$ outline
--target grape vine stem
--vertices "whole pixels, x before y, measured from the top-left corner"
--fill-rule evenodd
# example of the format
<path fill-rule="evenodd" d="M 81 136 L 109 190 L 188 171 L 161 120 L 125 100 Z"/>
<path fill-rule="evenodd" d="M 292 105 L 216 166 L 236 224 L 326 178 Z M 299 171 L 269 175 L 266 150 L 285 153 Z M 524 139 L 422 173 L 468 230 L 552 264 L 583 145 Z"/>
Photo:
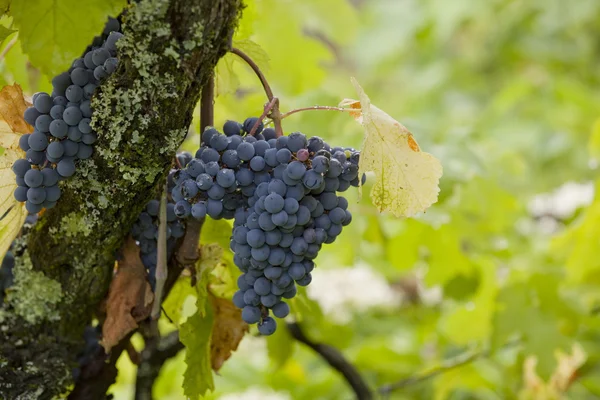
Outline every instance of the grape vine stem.
<path fill-rule="evenodd" d="M 238 48 L 232 47 L 230 51 L 244 60 L 248 64 L 258 77 L 264 89 L 270 104 L 273 103 L 273 104 L 268 115 L 274 122 L 275 126 L 276 136 L 279 137 L 283 135 L 283 131 L 281 123 L 282 116 L 279 110 L 279 102 L 278 98 L 274 96 L 273 92 L 266 78 L 257 64 L 253 61 L 251 57 L 246 54 Z M 264 119 L 264 115 L 261 119 Z"/>
<path fill-rule="evenodd" d="M 359 110 L 349 108 L 345 108 L 332 106 L 313 106 L 309 107 L 305 107 L 292 110 L 282 114 L 280 118 L 283 119 L 291 115 L 299 112 L 317 110 L 333 111 L 346 112 L 356 112 Z"/>
<path fill-rule="evenodd" d="M 307 337 L 298 323 L 288 323 L 287 328 L 294 339 L 308 346 L 317 353 L 333 368 L 343 375 L 345 379 L 351 387 L 355 394 L 358 400 L 371 400 L 374 398 L 373 393 L 363 378 L 355 367 L 342 355 L 340 351 L 330 345 L 314 342 Z"/>
<path fill-rule="evenodd" d="M 159 226 L 157 244 L 157 254 L 156 281 L 155 296 L 151 315 L 153 319 L 158 319 L 160 315 L 163 291 L 167 276 L 167 224 L 167 187 L 165 186 L 160 200 L 159 221 Z"/>

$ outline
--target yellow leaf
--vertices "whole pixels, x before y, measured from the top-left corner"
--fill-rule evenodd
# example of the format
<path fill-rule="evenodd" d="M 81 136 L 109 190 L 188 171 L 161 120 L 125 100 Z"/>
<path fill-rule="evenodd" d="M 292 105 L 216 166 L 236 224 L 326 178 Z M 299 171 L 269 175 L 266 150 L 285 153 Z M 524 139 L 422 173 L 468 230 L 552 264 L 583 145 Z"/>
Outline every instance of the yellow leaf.
<path fill-rule="evenodd" d="M 361 151 L 359 166 L 359 177 L 365 172 L 373 171 L 377 177 L 370 194 L 374 205 L 381 211 L 389 211 L 394 215 L 400 217 L 409 217 L 425 210 L 437 201 L 439 190 L 439 180 L 442 175 L 442 167 L 440 161 L 430 154 L 421 151 L 411 132 L 400 123 L 384 112 L 371 104 L 369 98 L 353 77 L 352 82 L 359 96 L 359 100 L 346 99 L 339 104 L 357 110 L 349 112 L 365 129 L 365 137 Z"/>
<path fill-rule="evenodd" d="M 23 120 L 23 113 L 31 104 L 25 101 L 21 87 L 17 84 L 10 86 L 4 86 L 0 92 L 0 145 L 3 151 L 0 157 L 0 254 L 2 258 L 19 232 L 25 220 L 27 213 L 23 204 L 16 201 L 13 196 L 16 185 L 15 176 L 11 168 L 15 160 L 23 158 L 24 154 L 18 145 L 19 139 L 22 134 L 30 132 L 34 129 Z"/>

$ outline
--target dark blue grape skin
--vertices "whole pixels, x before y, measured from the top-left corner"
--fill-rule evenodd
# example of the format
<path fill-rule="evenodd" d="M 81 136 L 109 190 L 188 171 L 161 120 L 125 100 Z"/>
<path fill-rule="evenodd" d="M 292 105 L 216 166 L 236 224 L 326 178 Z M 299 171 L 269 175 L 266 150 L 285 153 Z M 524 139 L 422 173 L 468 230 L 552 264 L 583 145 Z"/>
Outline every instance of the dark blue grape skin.
<path fill-rule="evenodd" d="M 258 123 L 257 128 L 254 132 L 254 135 L 260 134 L 263 130 L 264 126 L 261 120 L 259 123 L 259 118 L 254 117 L 250 117 L 245 120 L 242 127 L 243 129 L 246 133 L 250 133 L 251 129 Z"/>
<path fill-rule="evenodd" d="M 269 317 L 265 317 L 258 325 L 258 329 L 261 335 L 267 336 L 271 335 L 276 331 L 277 325 L 276 321 L 273 318 Z"/>

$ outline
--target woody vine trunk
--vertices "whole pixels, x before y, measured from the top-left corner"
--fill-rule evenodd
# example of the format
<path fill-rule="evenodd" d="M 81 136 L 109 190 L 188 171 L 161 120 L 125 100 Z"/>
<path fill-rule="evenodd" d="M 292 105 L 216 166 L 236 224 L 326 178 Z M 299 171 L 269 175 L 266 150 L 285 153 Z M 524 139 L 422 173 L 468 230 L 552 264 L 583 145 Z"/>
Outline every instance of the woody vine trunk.
<path fill-rule="evenodd" d="M 124 38 L 120 41 L 118 70 L 99 89 L 92 102 L 94 112 L 93 125 L 99 137 L 92 160 L 80 163 L 76 176 L 64 183 L 63 196 L 56 207 L 46 212 L 31 231 L 21 238 L 23 251 L 17 253 L 14 288 L 10 294 L 10 307 L 0 311 L 0 399 L 50 399 L 65 392 L 71 381 L 74 356 L 82 344 L 81 334 L 106 294 L 111 278 L 116 254 L 141 210 L 157 193 L 155 189 L 166 177 L 176 150 L 184 139 L 203 85 L 208 81 L 218 61 L 229 49 L 232 34 L 242 10 L 241 0 L 140 0 L 127 9 L 124 19 Z"/>

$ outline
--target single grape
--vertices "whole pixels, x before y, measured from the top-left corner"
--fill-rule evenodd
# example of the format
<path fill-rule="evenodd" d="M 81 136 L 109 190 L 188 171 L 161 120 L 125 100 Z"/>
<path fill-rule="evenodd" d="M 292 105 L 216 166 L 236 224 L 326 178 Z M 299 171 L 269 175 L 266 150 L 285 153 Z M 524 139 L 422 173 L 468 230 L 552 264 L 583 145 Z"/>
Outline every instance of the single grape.
<path fill-rule="evenodd" d="M 24 186 L 17 186 L 17 187 L 14 192 L 14 198 L 19 202 L 23 202 L 27 201 L 27 196 L 28 188 Z"/>
<path fill-rule="evenodd" d="M 266 307 L 272 307 L 279 302 L 279 297 L 271 293 L 269 293 L 269 294 L 261 296 L 260 300 L 262 305 Z"/>
<path fill-rule="evenodd" d="M 268 141 L 272 139 L 276 139 L 276 132 L 274 128 L 265 128 L 262 132 L 262 134 L 264 137 L 266 141 Z"/>
<path fill-rule="evenodd" d="M 215 177 L 218 173 L 220 169 L 219 165 L 218 163 L 214 161 L 210 161 L 205 164 L 205 172 L 211 176 Z"/>
<path fill-rule="evenodd" d="M 309 151 L 307 149 L 301 148 L 303 149 L 298 150 L 296 156 L 296 157 L 299 161 L 304 162 L 308 160 L 310 155 Z"/>
<path fill-rule="evenodd" d="M 207 213 L 210 217 L 215 219 L 220 218 L 221 214 L 223 210 L 223 206 L 221 202 L 216 200 L 210 199 L 207 202 Z"/>
<path fill-rule="evenodd" d="M 243 299 L 244 294 L 245 293 L 240 290 L 238 290 L 233 296 L 232 300 L 235 306 L 241 309 L 242 307 L 243 309 L 246 305 L 246 304 Z"/>
<path fill-rule="evenodd" d="M 90 124 L 91 120 L 88 118 L 84 118 L 80 120 L 77 126 L 78 126 L 78 128 L 82 133 L 83 134 L 88 134 L 92 132 L 92 130 Z"/>
<path fill-rule="evenodd" d="M 66 108 L 63 114 L 63 120 L 70 126 L 75 126 L 79 124 L 83 117 L 82 110 L 81 112 L 80 107 L 73 106 L 71 107 Z"/>
<path fill-rule="evenodd" d="M 276 157 L 278 162 L 282 164 L 290 162 L 291 160 L 292 155 L 290 151 L 286 148 L 282 148 L 277 151 Z"/>
<path fill-rule="evenodd" d="M 73 83 L 79 86 L 85 86 L 89 81 L 89 76 L 86 69 L 82 68 L 76 68 L 71 71 L 70 76 Z"/>
<path fill-rule="evenodd" d="M 51 122 L 49 126 L 49 131 L 51 135 L 57 138 L 61 139 L 67 136 L 68 129 L 68 125 L 63 120 L 57 119 Z"/>
<path fill-rule="evenodd" d="M 238 146 L 237 150 L 237 154 L 240 160 L 247 161 L 251 160 L 254 157 L 255 153 L 255 149 L 252 143 L 247 142 L 243 142 Z"/>
<path fill-rule="evenodd" d="M 50 112 L 51 109 L 54 104 L 51 97 L 46 93 L 39 93 L 35 98 L 33 102 L 33 104 L 35 108 L 38 112 L 42 114 L 46 114 Z"/>
<path fill-rule="evenodd" d="M 242 133 L 242 125 L 237 122 L 238 121 L 227 120 L 223 126 L 223 131 L 226 136 L 230 136 L 239 135 Z"/>
<path fill-rule="evenodd" d="M 44 151 L 36 151 L 32 149 L 28 149 L 26 153 L 26 160 L 32 164 L 36 165 L 40 165 L 44 163 L 46 159 L 46 155 Z"/>
<path fill-rule="evenodd" d="M 96 85 L 92 83 L 89 83 L 83 87 L 83 90 L 84 98 L 88 100 L 91 98 L 97 86 L 98 85 Z"/>
<path fill-rule="evenodd" d="M 72 102 L 77 103 L 81 101 L 83 97 L 83 89 L 79 86 L 75 85 L 72 85 L 67 88 L 65 92 L 65 96 L 69 102 Z"/>
<path fill-rule="evenodd" d="M 43 115 L 38 116 L 35 121 L 35 127 L 37 131 L 44 133 L 49 132 L 49 127 L 50 125 L 53 120 L 51 116 L 45 114 L 41 114 Z"/>
<path fill-rule="evenodd" d="M 38 187 L 31 187 L 27 192 L 27 201 L 37 205 L 38 204 L 42 204 L 46 199 L 46 192 L 44 188 Z"/>
<path fill-rule="evenodd" d="M 110 57 L 110 53 L 108 49 L 104 48 L 100 48 L 95 50 L 92 52 L 92 59 L 93 63 L 97 66 L 100 66 L 104 64 L 106 60 Z"/>
<path fill-rule="evenodd" d="M 174 209 L 175 213 L 178 218 L 187 218 L 191 213 L 191 205 L 185 200 L 180 200 L 175 204 L 175 208 Z"/>
<path fill-rule="evenodd" d="M 209 143 L 211 147 L 217 151 L 224 151 L 227 147 L 229 143 L 226 135 L 217 134 L 212 136 Z"/>
<path fill-rule="evenodd" d="M 50 116 L 54 119 L 61 119 L 63 118 L 63 114 L 65 109 L 64 106 L 60 105 L 55 105 L 51 108 L 50 112 Z"/>
<path fill-rule="evenodd" d="M 57 172 L 63 177 L 68 177 L 72 176 L 75 172 L 75 165 L 73 160 L 71 159 L 63 159 L 57 163 Z"/>
<path fill-rule="evenodd" d="M 196 179 L 196 184 L 198 188 L 204 191 L 208 190 L 212 187 L 213 183 L 213 178 L 209 175 L 205 173 L 201 173 Z"/>
<path fill-rule="evenodd" d="M 36 119 L 42 114 L 34 107 L 30 107 L 25 110 L 24 114 L 24 118 L 26 122 L 30 125 L 35 125 Z"/>
<path fill-rule="evenodd" d="M 311 163 L 312 165 L 312 169 L 320 174 L 325 173 L 328 171 L 330 161 L 329 160 L 329 159 L 321 155 L 314 157 Z"/>
<path fill-rule="evenodd" d="M 217 174 L 216 176 L 216 180 L 218 184 L 224 188 L 228 188 L 235 184 L 236 179 L 235 178 L 235 173 L 233 170 L 229 169 L 221 169 Z"/>
<path fill-rule="evenodd" d="M 251 229 L 253 230 L 249 230 L 246 236 L 246 241 L 250 246 L 254 248 L 258 248 L 262 247 L 265 243 L 265 234 L 262 230 L 258 229 Z"/>
<path fill-rule="evenodd" d="M 250 133 L 250 132 L 255 125 L 257 125 L 257 128 L 254 133 L 256 135 L 261 133 L 264 127 L 263 123 L 259 120 L 260 119 L 255 117 L 251 117 L 246 119 L 243 123 L 243 129 L 246 133 Z"/>
<path fill-rule="evenodd" d="M 91 145 L 95 143 L 97 140 L 97 135 L 93 132 L 91 133 L 82 135 L 82 142 L 87 145 Z"/>
<path fill-rule="evenodd" d="M 256 248 L 252 248 L 251 253 L 252 256 L 255 260 L 260 261 L 265 261 L 268 259 L 270 252 L 270 248 L 267 246 L 263 246 Z"/>
<path fill-rule="evenodd" d="M 26 201 L 25 205 L 26 209 L 29 213 L 34 214 L 39 212 L 42 210 L 43 206 L 42 204 L 35 204 L 29 201 Z"/>
<path fill-rule="evenodd" d="M 55 159 L 59 159 L 63 156 L 64 152 L 64 148 L 61 142 L 60 141 L 56 141 L 49 144 L 46 151 L 49 156 L 55 158 Z"/>
<path fill-rule="evenodd" d="M 308 170 L 304 176 L 303 179 L 303 184 L 309 189 L 315 189 L 319 187 L 324 181 L 323 180 L 323 176 L 315 171 L 313 170 Z"/>
<path fill-rule="evenodd" d="M 251 324 L 257 323 L 259 322 L 261 317 L 261 313 L 259 308 L 254 306 L 245 306 L 242 310 L 242 318 L 246 323 Z M 244 297 L 245 299 L 245 294 Z"/>
<path fill-rule="evenodd" d="M 90 158 L 93 152 L 93 148 L 90 146 L 83 143 L 79 143 L 78 148 L 77 157 L 82 160 L 84 160 Z"/>
<path fill-rule="evenodd" d="M 255 282 L 253 287 L 256 294 L 263 296 L 268 295 L 270 292 L 271 283 L 270 282 L 267 278 L 263 277 L 259 277 Z"/>
<path fill-rule="evenodd" d="M 64 156 L 69 157 L 73 157 L 78 154 L 79 148 L 79 144 L 71 140 L 65 140 L 61 142 L 63 146 L 64 150 Z"/>
<path fill-rule="evenodd" d="M 272 213 L 276 213 L 282 210 L 283 210 L 284 205 L 284 201 L 283 197 L 276 193 L 271 193 L 265 198 L 264 202 L 265 208 L 268 212 Z"/>
<path fill-rule="evenodd" d="M 41 171 L 37 169 L 28 169 L 24 175 L 24 180 L 28 187 L 33 188 L 35 188 L 41 186 L 43 181 L 43 175 Z"/>
<path fill-rule="evenodd" d="M 272 307 L 272 311 L 274 315 L 278 318 L 285 318 L 288 314 L 289 316 L 290 309 L 288 304 L 284 302 L 280 302 L 278 303 Z"/>
<path fill-rule="evenodd" d="M 297 284 L 301 286 L 307 286 L 311 283 L 312 279 L 312 275 L 309 273 L 308 273 L 301 279 L 296 281 Z"/>
<path fill-rule="evenodd" d="M 276 321 L 272 318 L 271 317 L 267 317 L 262 320 L 262 322 L 258 324 L 258 329 L 261 335 L 263 335 L 267 336 L 271 335 L 276 331 L 277 325 Z"/>
<path fill-rule="evenodd" d="M 240 160 L 237 154 L 237 150 L 227 150 L 223 153 L 222 157 L 222 161 L 230 168 L 235 168 L 239 166 L 240 164 Z"/>
<path fill-rule="evenodd" d="M 68 129 L 67 138 L 75 142 L 77 142 L 81 141 L 83 135 L 81 131 L 79 130 L 78 126 L 70 126 Z"/>
<path fill-rule="evenodd" d="M 306 272 L 305 268 L 304 268 L 303 264 L 299 263 L 294 263 L 288 268 L 288 273 L 292 279 L 297 280 L 301 279 L 305 276 Z"/>
<path fill-rule="evenodd" d="M 311 153 L 315 153 L 323 148 L 324 148 L 324 143 L 323 139 L 317 136 L 315 136 L 308 139 L 307 147 L 308 149 Z"/>
<path fill-rule="evenodd" d="M 31 169 L 31 165 L 27 160 L 19 159 L 14 162 L 12 169 L 16 176 L 24 177 L 27 172 Z"/>

